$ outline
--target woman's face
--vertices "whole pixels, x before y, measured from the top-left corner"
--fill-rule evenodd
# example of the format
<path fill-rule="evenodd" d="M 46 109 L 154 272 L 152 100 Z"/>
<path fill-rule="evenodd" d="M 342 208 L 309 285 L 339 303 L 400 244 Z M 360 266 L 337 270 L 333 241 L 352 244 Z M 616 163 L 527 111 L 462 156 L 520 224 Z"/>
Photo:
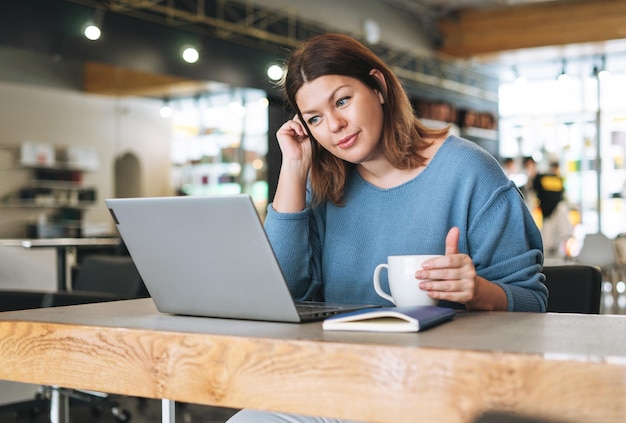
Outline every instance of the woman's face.
<path fill-rule="evenodd" d="M 359 164 L 377 158 L 380 154 L 379 147 L 381 138 L 383 122 L 383 112 L 382 105 L 384 101 L 379 92 L 367 86 L 357 79 L 339 75 L 325 75 L 317 78 L 304 84 L 298 91 L 295 98 L 304 120 L 315 139 L 328 151 L 339 158 L 352 163 Z M 377 71 L 373 71 L 374 77 L 383 78 Z"/>

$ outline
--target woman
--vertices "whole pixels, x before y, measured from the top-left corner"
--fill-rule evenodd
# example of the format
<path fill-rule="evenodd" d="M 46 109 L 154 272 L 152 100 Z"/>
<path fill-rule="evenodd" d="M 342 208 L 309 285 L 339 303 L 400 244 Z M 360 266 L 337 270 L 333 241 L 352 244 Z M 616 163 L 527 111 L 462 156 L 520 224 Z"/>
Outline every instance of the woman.
<path fill-rule="evenodd" d="M 546 311 L 547 291 L 543 284 L 541 236 L 517 188 L 505 175 L 495 159 L 475 144 L 448 134 L 448 129 L 427 129 L 414 115 L 409 100 L 398 79 L 386 64 L 356 40 L 342 34 L 324 34 L 309 39 L 289 57 L 283 88 L 296 115 L 276 132 L 282 155 L 282 164 L 275 197 L 268 210 L 265 227 L 294 297 L 298 299 L 391 305 L 375 293 L 372 284 L 372 274 L 377 264 L 386 262 L 389 255 L 414 254 L 444 254 L 425 263 L 417 278 L 431 280 L 420 283 L 420 287 L 443 305 L 473 310 Z M 304 417 L 244 410 L 233 417 L 231 422 L 258 421 L 310 421 Z"/>

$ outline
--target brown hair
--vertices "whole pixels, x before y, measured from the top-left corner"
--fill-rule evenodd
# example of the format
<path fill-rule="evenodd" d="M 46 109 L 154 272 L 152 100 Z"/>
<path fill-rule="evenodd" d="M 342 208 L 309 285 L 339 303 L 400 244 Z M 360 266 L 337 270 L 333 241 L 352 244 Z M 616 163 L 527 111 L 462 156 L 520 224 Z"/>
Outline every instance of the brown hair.
<path fill-rule="evenodd" d="M 426 159 L 420 152 L 431 144 L 427 139 L 448 134 L 448 128 L 438 129 L 431 129 L 423 125 L 415 116 L 409 99 L 400 81 L 390 68 L 368 48 L 356 40 L 346 35 L 333 33 L 327 33 L 312 37 L 292 53 L 287 62 L 287 71 L 282 83 L 283 90 L 291 107 L 298 113 L 309 135 L 312 145 L 312 161 L 310 175 L 314 203 L 329 201 L 338 205 L 342 205 L 344 187 L 349 169 L 354 165 L 338 158 L 323 148 L 313 137 L 301 115 L 295 99 L 298 90 L 307 82 L 325 75 L 340 75 L 355 78 L 367 86 L 380 92 L 384 99 L 383 110 L 382 149 L 385 158 L 398 169 L 410 169 L 424 164 Z M 374 69 L 380 70 L 385 79 L 386 87 L 370 73 Z"/>

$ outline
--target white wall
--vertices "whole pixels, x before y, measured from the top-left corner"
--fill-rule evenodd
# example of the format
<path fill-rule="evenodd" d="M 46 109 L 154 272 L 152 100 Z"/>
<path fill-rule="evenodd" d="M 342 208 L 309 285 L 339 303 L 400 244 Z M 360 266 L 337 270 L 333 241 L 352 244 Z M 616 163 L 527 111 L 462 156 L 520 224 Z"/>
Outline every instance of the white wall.
<path fill-rule="evenodd" d="M 129 151 L 138 156 L 141 166 L 142 196 L 172 195 L 169 185 L 170 148 L 170 122 L 159 115 L 160 101 L 150 99 L 122 98 L 88 95 L 78 92 L 4 82 L 0 82 L 0 145 L 18 148 L 23 141 L 33 141 L 51 143 L 61 147 L 69 145 L 96 147 L 100 161 L 99 171 L 86 173 L 83 184 L 97 187 L 97 205 L 85 212 L 85 221 L 96 224 L 111 224 L 111 219 L 102 200 L 113 195 L 115 158 Z M 6 208 L 0 202 L 0 238 L 22 237 L 23 221 L 36 219 L 41 210 Z M 28 178 L 28 171 L 11 166 L 5 167 L 7 160 L 3 158 L 0 173 L 0 195 L 19 188 L 19 184 Z"/>

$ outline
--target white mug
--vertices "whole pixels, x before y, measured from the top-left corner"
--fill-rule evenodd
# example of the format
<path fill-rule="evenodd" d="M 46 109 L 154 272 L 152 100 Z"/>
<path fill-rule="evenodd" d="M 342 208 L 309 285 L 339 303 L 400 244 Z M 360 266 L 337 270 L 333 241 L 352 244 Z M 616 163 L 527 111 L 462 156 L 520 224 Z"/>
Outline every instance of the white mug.
<path fill-rule="evenodd" d="M 438 301 L 429 297 L 426 291 L 420 290 L 419 285 L 423 280 L 415 277 L 416 271 L 421 270 L 423 262 L 435 257 L 440 257 L 440 255 L 401 255 L 399 256 L 389 256 L 386 263 L 380 264 L 376 266 L 373 277 L 374 288 L 377 294 L 391 302 L 398 307 L 422 305 L 436 305 Z M 383 268 L 387 268 L 390 294 L 386 293 L 380 286 L 380 274 Z"/>

